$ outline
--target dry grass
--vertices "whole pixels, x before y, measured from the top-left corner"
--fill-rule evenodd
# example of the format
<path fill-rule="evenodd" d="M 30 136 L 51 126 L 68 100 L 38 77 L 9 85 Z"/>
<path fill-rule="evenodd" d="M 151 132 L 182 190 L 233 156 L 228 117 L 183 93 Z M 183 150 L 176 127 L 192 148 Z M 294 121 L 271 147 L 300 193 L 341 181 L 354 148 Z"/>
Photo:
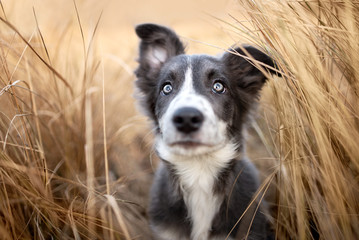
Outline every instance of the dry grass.
<path fill-rule="evenodd" d="M 131 26 L 123 27 L 118 34 L 108 34 L 114 29 L 107 25 L 107 12 L 81 1 L 56 6 L 64 11 L 53 15 L 40 7 L 18 17 L 19 3 L 0 2 L 0 150 L 0 236 L 5 239 L 149 239 L 145 208 L 148 190 L 152 175 L 151 135 L 144 118 L 136 113 L 132 96 L 132 86 L 137 42 Z M 274 226 L 278 239 L 311 239 L 313 234 L 319 234 L 322 239 L 359 239 L 359 148 L 357 144 L 359 137 L 358 107 L 359 95 L 359 23 L 359 4 L 349 0 L 337 1 L 289 1 L 239 0 L 241 7 L 236 14 L 244 14 L 248 21 L 239 21 L 229 27 L 233 41 L 254 42 L 274 56 L 284 77 L 271 79 L 264 90 L 258 123 L 254 128 L 258 134 L 249 146 L 250 153 L 261 168 L 268 167 L 266 174 L 277 188 L 277 194 L 272 203 L 275 208 Z M 206 30 L 199 31 L 204 39 L 223 39 L 223 33 Z M 262 144 L 268 153 L 258 154 L 258 144 Z M 190 39 L 199 36 L 183 30 Z M 20 24 L 22 16 L 27 24 Z"/>
<path fill-rule="evenodd" d="M 279 161 L 275 168 L 278 197 L 276 201 L 277 211 L 275 222 L 278 239 L 309 239 L 318 235 L 323 239 L 359 239 L 359 148 L 357 142 L 359 138 L 358 104 L 359 64 L 359 23 L 359 1 L 249 1 L 243 0 L 242 3 L 251 24 L 239 24 L 235 27 L 274 56 L 284 77 L 271 79 L 269 85 L 272 96 L 268 99 L 264 115 L 268 129 L 267 142 L 273 156 Z M 248 33 L 248 25 L 252 31 Z"/>
<path fill-rule="evenodd" d="M 127 54 L 132 55 L 130 60 L 113 55 L 104 55 L 98 37 L 102 14 L 98 13 L 92 26 L 82 24 L 79 9 L 74 1 L 69 7 L 74 13 L 68 24 L 58 26 L 58 32 L 43 34 L 35 9 L 32 14 L 35 21 L 35 29 L 21 31 L 8 20 L 6 12 L 1 14 L 1 38 L 0 53 L 1 67 L 0 71 L 1 93 L 0 135 L 1 149 L 0 175 L 1 179 L 0 232 L 2 239 L 48 239 L 52 237 L 56 239 L 131 239 L 139 235 L 149 235 L 144 209 L 151 168 L 149 161 L 138 167 L 138 163 L 151 152 L 143 117 L 137 116 L 132 99 L 132 66 L 125 65 L 125 61 L 132 62 L 134 49 L 129 49 Z"/>

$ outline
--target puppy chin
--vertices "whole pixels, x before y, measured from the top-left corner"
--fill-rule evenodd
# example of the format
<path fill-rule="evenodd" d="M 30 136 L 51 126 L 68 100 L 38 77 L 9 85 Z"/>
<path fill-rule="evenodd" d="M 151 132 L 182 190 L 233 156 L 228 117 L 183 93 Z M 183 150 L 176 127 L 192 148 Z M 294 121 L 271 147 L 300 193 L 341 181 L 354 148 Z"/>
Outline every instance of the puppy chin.
<path fill-rule="evenodd" d="M 164 160 L 171 162 L 178 161 L 193 160 L 202 158 L 207 156 L 214 152 L 223 147 L 224 143 L 223 144 L 219 143 L 213 144 L 205 143 L 194 141 L 182 141 L 166 143 L 162 138 L 156 138 L 156 149 L 159 156 Z"/>

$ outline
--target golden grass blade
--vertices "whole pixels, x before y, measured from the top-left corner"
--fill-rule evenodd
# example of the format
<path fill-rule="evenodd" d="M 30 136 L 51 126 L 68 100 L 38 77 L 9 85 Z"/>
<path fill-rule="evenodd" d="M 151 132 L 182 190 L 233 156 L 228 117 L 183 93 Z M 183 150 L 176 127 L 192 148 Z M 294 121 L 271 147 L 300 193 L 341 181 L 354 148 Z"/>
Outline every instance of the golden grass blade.
<path fill-rule="evenodd" d="M 92 116 L 92 112 L 91 91 L 86 94 L 85 104 L 85 108 L 86 138 L 85 146 L 86 158 L 86 169 L 87 173 L 86 177 L 88 193 L 87 206 L 87 212 L 90 217 L 95 217 L 95 198 L 94 194 L 95 182 L 94 156 L 93 129 Z M 93 222 L 90 219 L 88 222 L 88 226 L 89 236 L 93 232 L 95 232 L 95 227 Z"/>
<path fill-rule="evenodd" d="M 7 19 L 5 11 L 3 6 L 2 1 L 0 1 L 0 5 L 2 12 L 4 16 L 5 21 Z"/>
<path fill-rule="evenodd" d="M 101 67 L 102 73 L 102 115 L 103 129 L 103 133 L 104 153 L 105 169 L 106 189 L 106 194 L 109 195 L 110 195 L 111 189 L 110 189 L 109 170 L 109 165 L 107 149 L 107 142 L 106 123 L 106 111 L 105 92 L 105 75 L 104 64 L 102 60 L 101 64 L 102 68 Z"/>
<path fill-rule="evenodd" d="M 117 220 L 120 226 L 124 236 L 126 240 L 131 240 L 131 238 L 124 220 L 124 218 L 118 205 L 115 199 L 112 195 L 105 195 L 105 196 L 107 199 L 109 206 L 111 207 L 115 214 Z"/>
<path fill-rule="evenodd" d="M 34 6 L 33 9 L 33 13 L 37 29 L 37 30 L 39 34 L 40 38 L 43 48 L 45 51 L 47 58 L 48 61 L 50 66 L 52 66 L 52 64 L 48 49 L 45 43 L 45 41 L 42 33 L 40 29 L 36 13 Z M 58 99 L 60 100 L 62 98 L 59 95 L 60 91 L 59 90 L 58 82 L 57 82 L 54 74 L 52 74 L 53 76 L 55 87 L 55 91 L 57 94 Z M 61 105 L 61 102 L 60 103 Z"/>
<path fill-rule="evenodd" d="M 84 58 L 87 59 L 87 55 L 86 48 L 85 39 L 83 30 L 80 17 L 76 2 L 76 0 L 73 0 L 73 3 L 75 8 L 76 16 L 78 23 L 81 35 L 82 44 L 83 50 Z M 86 63 L 85 65 L 85 74 L 86 72 Z M 88 60 L 85 60 L 85 64 L 86 62 Z"/>
<path fill-rule="evenodd" d="M 239 224 L 246 214 L 256 214 L 254 213 L 258 210 L 259 204 L 252 213 L 250 208 L 254 205 L 252 204 L 260 203 L 262 202 L 265 195 L 268 189 L 270 184 L 274 178 L 274 177 L 276 174 L 276 172 L 273 172 L 260 187 L 257 191 L 257 192 L 253 197 L 253 198 L 247 207 L 242 214 L 237 220 L 237 221 L 230 231 L 227 235 L 225 240 L 230 239 L 231 236 L 230 235 Z M 254 217 L 254 215 L 252 215 L 251 218 L 251 222 L 253 221 Z M 250 225 L 248 230 L 249 231 L 250 229 Z"/>
<path fill-rule="evenodd" d="M 107 143 L 106 122 L 106 114 L 105 93 L 105 76 L 104 65 L 103 61 L 101 61 L 102 79 L 102 107 L 103 135 L 104 151 L 105 171 L 105 177 L 106 183 L 105 181 L 106 187 L 106 195 L 110 195 L 111 189 L 109 175 L 109 165 L 107 149 Z M 110 230 L 111 229 L 113 229 L 113 224 L 112 215 L 110 210 L 110 206 L 103 211 L 107 212 L 109 223 Z M 110 240 L 113 240 L 114 238 L 113 232 L 110 232 Z"/>
<path fill-rule="evenodd" d="M 21 54 L 21 55 L 18 60 L 15 67 L 14 68 L 14 69 L 11 74 L 9 78 L 9 84 L 14 85 L 10 83 L 12 83 L 12 81 L 13 77 L 18 68 L 19 65 L 22 60 L 25 53 L 28 47 L 26 44 L 25 46 Z M 34 32 L 33 32 L 30 37 L 28 41 L 30 43 L 34 35 Z M 3 90 L 1 92 L 0 90 L 0 95 L 1 95 Z"/>

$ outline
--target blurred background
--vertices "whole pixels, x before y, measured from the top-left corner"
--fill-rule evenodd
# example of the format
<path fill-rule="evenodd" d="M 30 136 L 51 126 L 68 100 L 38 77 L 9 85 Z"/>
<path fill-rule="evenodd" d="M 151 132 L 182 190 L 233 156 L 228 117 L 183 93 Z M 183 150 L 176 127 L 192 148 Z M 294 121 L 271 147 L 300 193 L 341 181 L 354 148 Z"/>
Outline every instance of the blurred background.
<path fill-rule="evenodd" d="M 262 187 L 270 207 L 277 239 L 356 239 L 359 235 L 358 195 L 359 151 L 356 144 L 359 137 L 358 110 L 358 55 L 358 29 L 359 7 L 356 1 L 313 1 L 305 4 L 301 1 L 230 0 L 224 1 L 207 0 L 191 1 L 53 0 L 37 0 L 27 1 L 2 0 L 0 6 L 0 199 L 0 236 L 4 239 L 151 239 L 147 218 L 148 193 L 158 160 L 152 148 L 153 138 L 151 124 L 137 109 L 134 97 L 134 71 L 137 67 L 138 41 L 133 28 L 139 23 L 152 22 L 168 26 L 174 29 L 185 44 L 188 53 L 219 54 L 235 44 L 247 43 L 254 45 L 272 56 L 280 67 L 283 78 L 273 76 L 263 90 L 258 109 L 248 135 L 248 154 L 261 172 Z"/>

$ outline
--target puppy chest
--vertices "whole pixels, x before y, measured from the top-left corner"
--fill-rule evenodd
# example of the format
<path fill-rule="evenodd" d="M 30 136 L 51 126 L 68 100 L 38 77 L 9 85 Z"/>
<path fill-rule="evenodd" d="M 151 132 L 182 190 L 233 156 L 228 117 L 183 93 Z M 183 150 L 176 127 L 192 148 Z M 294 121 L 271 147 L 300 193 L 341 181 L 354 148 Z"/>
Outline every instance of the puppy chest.
<path fill-rule="evenodd" d="M 214 194 L 213 189 L 215 182 L 217 172 L 213 172 L 213 170 L 207 167 L 197 168 L 193 165 L 192 169 L 187 169 L 182 171 L 180 177 L 180 183 L 181 189 L 188 213 L 188 216 L 192 224 L 191 239 L 196 240 L 208 239 L 212 226 L 213 219 L 219 211 L 223 198 L 217 194 Z"/>

